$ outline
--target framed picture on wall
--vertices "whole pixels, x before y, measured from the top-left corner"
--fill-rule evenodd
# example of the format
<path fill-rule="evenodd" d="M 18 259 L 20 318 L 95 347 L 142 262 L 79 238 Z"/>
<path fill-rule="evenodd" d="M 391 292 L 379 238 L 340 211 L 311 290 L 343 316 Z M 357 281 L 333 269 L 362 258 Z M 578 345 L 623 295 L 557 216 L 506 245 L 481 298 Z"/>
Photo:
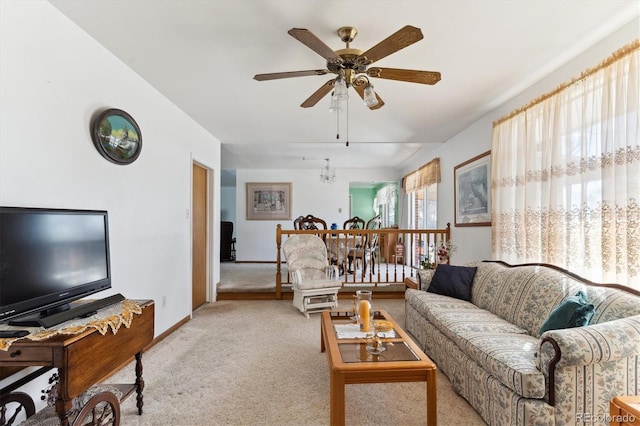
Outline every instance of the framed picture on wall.
<path fill-rule="evenodd" d="M 291 219 L 291 201 L 292 183 L 246 183 L 246 203 L 247 209 L 246 220 L 272 220 Z"/>
<path fill-rule="evenodd" d="M 140 129 L 134 119 L 129 114 L 122 110 L 118 109 L 107 109 L 99 114 L 93 121 L 91 125 L 91 134 L 93 143 L 100 154 L 107 160 L 113 163 L 121 165 L 126 165 L 135 161 L 140 154 L 142 146 L 142 137 Z"/>
<path fill-rule="evenodd" d="M 490 195 L 491 150 L 477 156 L 454 167 L 454 204 L 455 226 L 491 226 L 491 193 Z"/>

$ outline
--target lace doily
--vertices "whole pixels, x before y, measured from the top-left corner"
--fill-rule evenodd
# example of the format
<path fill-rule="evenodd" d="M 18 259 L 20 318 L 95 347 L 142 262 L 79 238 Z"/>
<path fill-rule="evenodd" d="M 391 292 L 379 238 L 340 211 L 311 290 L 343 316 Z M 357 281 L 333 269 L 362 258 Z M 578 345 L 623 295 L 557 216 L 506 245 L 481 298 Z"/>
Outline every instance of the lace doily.
<path fill-rule="evenodd" d="M 34 341 L 44 340 L 56 335 L 61 334 L 72 335 L 79 334 L 90 328 L 96 329 L 100 334 L 105 335 L 110 329 L 114 335 L 122 325 L 129 328 L 135 314 L 140 314 L 142 311 L 140 304 L 132 300 L 126 299 L 123 301 L 99 310 L 96 314 L 85 318 L 76 318 L 57 325 L 47 329 L 43 327 L 15 327 L 4 324 L 0 324 L 0 330 L 13 330 L 17 329 L 29 331 L 30 335 L 20 338 L 16 338 L 0 339 L 0 350 L 7 351 L 13 342 L 22 339 L 28 339 Z"/>

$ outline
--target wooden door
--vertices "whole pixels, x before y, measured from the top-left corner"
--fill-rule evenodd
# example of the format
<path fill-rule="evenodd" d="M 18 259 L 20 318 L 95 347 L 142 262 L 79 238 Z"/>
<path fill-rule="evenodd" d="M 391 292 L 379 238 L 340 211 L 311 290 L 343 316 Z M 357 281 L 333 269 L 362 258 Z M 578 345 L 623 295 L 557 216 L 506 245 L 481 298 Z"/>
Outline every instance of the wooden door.
<path fill-rule="evenodd" d="M 207 225 L 207 170 L 200 166 L 193 164 L 193 173 L 192 237 L 192 309 L 195 309 L 206 302 L 207 270 L 207 238 L 208 234 Z"/>

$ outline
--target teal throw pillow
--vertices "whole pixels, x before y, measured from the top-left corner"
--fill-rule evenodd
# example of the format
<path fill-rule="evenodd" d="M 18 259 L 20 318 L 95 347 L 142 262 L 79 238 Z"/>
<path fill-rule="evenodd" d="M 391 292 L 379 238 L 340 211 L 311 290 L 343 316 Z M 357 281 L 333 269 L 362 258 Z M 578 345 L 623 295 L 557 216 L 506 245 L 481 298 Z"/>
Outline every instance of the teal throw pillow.
<path fill-rule="evenodd" d="M 589 303 L 586 294 L 582 291 L 578 291 L 575 295 L 566 297 L 551 313 L 540 329 L 540 334 L 550 330 L 587 326 L 595 311 L 594 305 Z"/>

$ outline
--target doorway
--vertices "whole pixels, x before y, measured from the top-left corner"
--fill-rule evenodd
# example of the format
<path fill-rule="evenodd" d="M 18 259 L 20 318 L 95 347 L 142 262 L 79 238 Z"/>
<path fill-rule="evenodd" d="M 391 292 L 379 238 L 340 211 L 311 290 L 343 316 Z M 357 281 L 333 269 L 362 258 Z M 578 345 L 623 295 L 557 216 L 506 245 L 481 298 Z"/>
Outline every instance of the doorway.
<path fill-rule="evenodd" d="M 192 311 L 207 302 L 207 284 L 208 270 L 207 253 L 209 232 L 208 209 L 208 195 L 209 191 L 208 180 L 208 170 L 200 165 L 193 163 L 192 168 L 192 180 L 193 184 L 192 189 Z"/>

